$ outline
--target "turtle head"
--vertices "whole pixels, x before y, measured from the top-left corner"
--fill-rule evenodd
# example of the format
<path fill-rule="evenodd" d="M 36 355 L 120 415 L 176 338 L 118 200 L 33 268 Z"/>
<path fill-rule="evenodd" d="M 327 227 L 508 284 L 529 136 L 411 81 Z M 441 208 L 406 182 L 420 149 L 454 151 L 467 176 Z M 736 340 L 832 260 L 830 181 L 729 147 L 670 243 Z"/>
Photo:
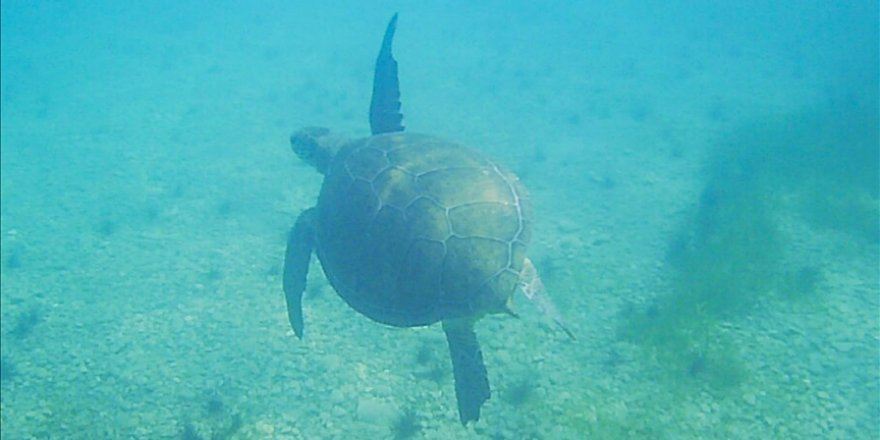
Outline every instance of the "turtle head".
<path fill-rule="evenodd" d="M 335 155 L 349 140 L 340 136 L 333 134 L 329 129 L 321 127 L 306 127 L 296 132 L 292 135 L 290 140 L 292 149 L 297 156 L 305 162 L 315 167 L 321 174 L 325 173 L 332 159 Z"/>

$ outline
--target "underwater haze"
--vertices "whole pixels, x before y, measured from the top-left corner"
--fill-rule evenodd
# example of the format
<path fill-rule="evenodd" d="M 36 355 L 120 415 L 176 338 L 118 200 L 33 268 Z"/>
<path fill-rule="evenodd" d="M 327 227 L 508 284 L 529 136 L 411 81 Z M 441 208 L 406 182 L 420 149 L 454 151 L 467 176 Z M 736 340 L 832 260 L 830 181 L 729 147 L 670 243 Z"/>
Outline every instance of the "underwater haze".
<path fill-rule="evenodd" d="M 4 0 L 0 6 L 0 192 L 0 435 L 4 439 L 655 439 L 810 438 L 875 439 L 880 437 L 880 221 L 878 121 L 878 5 L 876 1 L 483 1 L 151 1 L 145 2 Z M 358 314 L 336 295 L 313 257 L 303 308 L 308 328 L 300 341 L 290 328 L 281 284 L 286 238 L 298 214 L 316 203 L 323 176 L 292 154 L 288 137 L 300 127 L 320 125 L 351 136 L 367 136 L 373 69 L 386 22 L 399 11 L 394 53 L 399 65 L 403 122 L 408 131 L 435 134 L 470 146 L 513 170 L 530 192 L 535 226 L 529 255 L 576 340 L 569 339 L 519 294 L 514 300 L 518 317 L 491 314 L 476 323 L 492 391 L 479 420 L 462 427 L 457 414 L 452 367 L 440 325 L 406 329 L 387 327 Z"/>

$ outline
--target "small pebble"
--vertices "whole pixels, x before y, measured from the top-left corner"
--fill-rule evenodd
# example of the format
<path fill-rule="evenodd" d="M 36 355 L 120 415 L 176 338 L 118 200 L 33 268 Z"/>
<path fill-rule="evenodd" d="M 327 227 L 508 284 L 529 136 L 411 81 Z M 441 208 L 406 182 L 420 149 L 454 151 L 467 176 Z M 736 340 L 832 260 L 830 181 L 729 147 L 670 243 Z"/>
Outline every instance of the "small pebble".
<path fill-rule="evenodd" d="M 840 342 L 835 342 L 833 345 L 836 350 L 842 353 L 846 353 L 850 351 L 852 349 L 853 345 L 852 343 L 843 341 L 838 341 Z"/>
<path fill-rule="evenodd" d="M 343 418 L 346 414 L 346 412 L 342 405 L 335 405 L 332 411 L 332 415 L 337 418 Z"/>
<path fill-rule="evenodd" d="M 261 420 L 257 422 L 256 427 L 257 431 L 261 434 L 271 436 L 274 432 L 274 427 L 269 421 L 265 420 Z"/>
<path fill-rule="evenodd" d="M 372 397 L 361 397 L 358 401 L 356 413 L 359 420 L 380 424 L 385 424 L 393 420 L 396 414 L 395 409 L 393 405 L 380 399 Z"/>

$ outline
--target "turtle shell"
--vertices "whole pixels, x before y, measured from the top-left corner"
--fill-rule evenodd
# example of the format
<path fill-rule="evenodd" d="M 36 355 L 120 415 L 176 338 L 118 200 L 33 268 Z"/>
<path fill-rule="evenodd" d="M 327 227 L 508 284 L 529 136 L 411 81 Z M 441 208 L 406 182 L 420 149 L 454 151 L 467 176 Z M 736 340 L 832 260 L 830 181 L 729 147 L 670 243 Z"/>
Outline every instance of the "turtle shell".
<path fill-rule="evenodd" d="M 332 286 L 354 309 L 376 321 L 400 327 L 427 325 L 444 319 L 480 316 L 504 311 L 506 303 L 517 287 L 531 233 L 531 209 L 526 192 L 516 176 L 471 149 L 435 137 L 406 133 L 390 133 L 375 136 L 350 144 L 340 150 L 328 168 L 318 201 L 317 254 Z"/>

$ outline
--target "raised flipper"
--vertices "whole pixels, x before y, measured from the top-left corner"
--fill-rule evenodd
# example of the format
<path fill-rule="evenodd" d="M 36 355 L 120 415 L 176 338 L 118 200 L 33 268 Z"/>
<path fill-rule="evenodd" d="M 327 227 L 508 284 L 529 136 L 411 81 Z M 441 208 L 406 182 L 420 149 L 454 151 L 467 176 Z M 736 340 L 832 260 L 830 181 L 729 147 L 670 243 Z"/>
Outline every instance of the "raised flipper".
<path fill-rule="evenodd" d="M 288 317 L 293 330 L 297 337 L 302 338 L 304 326 L 302 311 L 302 296 L 306 287 L 306 279 L 309 267 L 310 259 L 315 244 L 316 208 L 309 208 L 301 213 L 289 234 L 284 263 L 283 280 L 283 285 L 287 306 Z"/>
<path fill-rule="evenodd" d="M 372 135 L 394 132 L 402 132 L 403 130 L 400 98 L 397 63 L 392 54 L 392 42 L 396 26 L 397 14 L 395 14 L 388 23 L 379 54 L 376 61 L 374 76 L 373 91 L 370 109 L 370 121 Z"/>
<path fill-rule="evenodd" d="M 481 350 L 473 328 L 474 319 L 454 319 L 443 321 L 443 328 L 446 335 L 453 367 L 457 403 L 460 419 L 463 425 L 479 419 L 481 406 L 490 396 L 490 391 L 487 373 L 483 360 Z"/>

